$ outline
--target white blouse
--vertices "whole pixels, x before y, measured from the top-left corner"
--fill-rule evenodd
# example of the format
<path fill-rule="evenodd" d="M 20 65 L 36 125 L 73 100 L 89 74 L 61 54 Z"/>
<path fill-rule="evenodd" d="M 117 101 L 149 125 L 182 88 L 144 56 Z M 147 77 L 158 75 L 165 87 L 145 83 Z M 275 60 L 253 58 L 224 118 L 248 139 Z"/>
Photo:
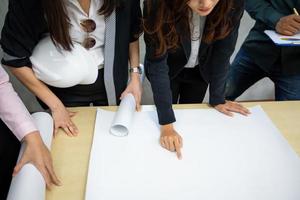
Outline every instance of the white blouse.
<path fill-rule="evenodd" d="M 99 68 L 102 68 L 104 63 L 104 55 L 105 33 L 105 19 L 104 15 L 98 15 L 98 11 L 101 7 L 103 3 L 103 0 L 91 0 L 89 11 L 89 15 L 84 11 L 78 1 L 79 0 L 65 0 L 65 3 L 71 25 L 70 30 L 70 35 L 73 42 L 77 43 L 82 44 L 87 37 L 91 37 L 95 39 L 96 43 L 94 47 L 88 49 L 88 53 L 92 56 L 97 64 L 98 64 Z M 93 20 L 96 24 L 96 29 L 90 33 L 86 33 L 83 29 L 80 23 L 88 19 Z"/>
<path fill-rule="evenodd" d="M 197 65 L 199 64 L 198 57 L 199 50 L 201 43 L 202 38 L 205 24 L 206 18 L 207 17 L 199 16 L 197 13 L 193 12 L 192 21 L 190 22 L 191 36 L 191 53 L 187 63 L 185 66 L 185 68 L 193 68 Z"/>

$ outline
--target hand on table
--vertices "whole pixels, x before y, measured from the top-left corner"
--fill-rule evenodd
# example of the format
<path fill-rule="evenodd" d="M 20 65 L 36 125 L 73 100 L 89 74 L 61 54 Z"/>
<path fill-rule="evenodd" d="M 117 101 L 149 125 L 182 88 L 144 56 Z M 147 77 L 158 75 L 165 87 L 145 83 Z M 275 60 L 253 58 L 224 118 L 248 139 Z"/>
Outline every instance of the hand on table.
<path fill-rule="evenodd" d="M 70 136 L 77 136 L 79 132 L 77 127 L 76 126 L 72 121 L 71 118 L 76 115 L 76 112 L 72 112 L 67 110 L 63 105 L 62 105 L 52 110 L 52 115 L 54 122 L 54 135 L 56 135 L 60 127 L 61 128 L 62 128 L 67 135 Z"/>
<path fill-rule="evenodd" d="M 283 35 L 292 36 L 296 34 L 300 31 L 300 16 L 294 14 L 292 15 L 286 16 L 281 18 L 277 23 L 275 28 L 278 33 Z"/>
<path fill-rule="evenodd" d="M 161 127 L 161 131 L 160 142 L 161 146 L 168 150 L 172 152 L 176 152 L 178 159 L 182 159 L 181 149 L 183 145 L 182 138 L 174 129 L 172 124 L 167 124 L 169 125 L 164 125 Z"/>
<path fill-rule="evenodd" d="M 233 112 L 242 114 L 242 115 L 246 116 L 250 114 L 251 114 L 249 110 L 240 104 L 236 102 L 230 101 L 226 101 L 225 104 L 221 104 L 214 106 L 215 109 L 224 114 L 228 116 L 233 116 Z"/>
<path fill-rule="evenodd" d="M 13 176 L 16 176 L 25 164 L 31 163 L 32 164 L 38 169 L 44 178 L 45 181 L 48 189 L 52 189 L 51 188 L 53 185 L 60 186 L 61 184 L 54 171 L 53 167 L 52 158 L 50 153 L 48 149 L 42 140 L 38 131 L 35 131 L 25 136 L 22 142 L 23 143 L 25 144 L 25 148 L 22 156 L 17 164 L 14 169 Z"/>

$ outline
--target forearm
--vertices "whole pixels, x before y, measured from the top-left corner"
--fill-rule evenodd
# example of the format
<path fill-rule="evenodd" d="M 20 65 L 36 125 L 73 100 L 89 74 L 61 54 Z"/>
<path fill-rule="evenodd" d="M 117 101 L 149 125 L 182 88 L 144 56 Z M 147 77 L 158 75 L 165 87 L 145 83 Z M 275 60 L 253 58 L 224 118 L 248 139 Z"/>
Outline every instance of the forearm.
<path fill-rule="evenodd" d="M 145 63 L 145 67 L 147 74 L 148 80 L 150 81 L 153 94 L 154 102 L 156 106 L 160 125 L 166 125 L 175 122 L 175 117 L 174 112 L 172 108 L 172 94 L 170 86 L 170 81 L 168 73 L 168 67 L 166 62 L 166 58 L 165 60 L 154 62 L 156 61 L 150 61 L 146 59 Z"/>
<path fill-rule="evenodd" d="M 140 61 L 139 63 L 140 58 L 139 55 L 140 55 L 139 48 L 139 40 L 136 41 L 131 43 L 130 42 L 129 51 L 129 55 L 130 67 L 136 67 L 140 65 Z M 137 73 L 131 73 L 130 76 L 132 79 L 139 78 L 139 74 Z"/>
<path fill-rule="evenodd" d="M 245 8 L 246 10 L 253 19 L 261 21 L 271 28 L 275 29 L 275 27 L 280 18 L 284 17 L 284 15 L 279 12 L 273 8 L 273 7 L 268 1 L 264 0 L 246 0 L 246 6 Z"/>
<path fill-rule="evenodd" d="M 39 143 L 42 143 L 42 139 L 40 135 L 39 131 L 33 131 L 31 132 L 30 132 L 27 134 L 26 135 L 22 140 L 21 142 L 29 144 L 28 143 L 36 144 Z"/>
<path fill-rule="evenodd" d="M 52 111 L 59 107 L 63 106 L 62 102 L 61 102 L 58 98 L 44 83 L 37 79 L 33 72 L 31 68 L 27 67 L 16 68 L 10 67 L 11 70 L 14 75 L 34 94 L 49 107 Z"/>
<path fill-rule="evenodd" d="M 130 65 L 134 67 L 135 66 L 139 66 L 139 62 L 140 58 L 139 57 L 140 53 L 139 48 L 139 40 L 136 41 L 131 43 L 130 42 L 129 51 L 129 55 Z"/>
<path fill-rule="evenodd" d="M 238 33 L 240 22 L 239 20 L 237 23 L 236 21 L 235 27 L 229 35 L 225 38 L 216 42 L 212 54 L 212 58 L 209 64 L 211 72 L 210 75 L 210 83 L 209 92 L 210 94 L 209 103 L 214 106 L 220 104 L 224 104 L 225 102 L 225 89 L 226 79 L 230 63 L 230 58 L 232 55 L 234 51 L 236 44 L 238 36 Z"/>
<path fill-rule="evenodd" d="M 8 127 L 16 136 L 19 140 L 21 140 L 28 134 L 32 132 L 37 130 L 35 126 L 29 113 L 21 100 L 17 94 L 14 90 L 12 86 L 9 82 L 9 79 L 7 74 L 1 67 L 0 69 L 0 117 L 3 121 Z"/>

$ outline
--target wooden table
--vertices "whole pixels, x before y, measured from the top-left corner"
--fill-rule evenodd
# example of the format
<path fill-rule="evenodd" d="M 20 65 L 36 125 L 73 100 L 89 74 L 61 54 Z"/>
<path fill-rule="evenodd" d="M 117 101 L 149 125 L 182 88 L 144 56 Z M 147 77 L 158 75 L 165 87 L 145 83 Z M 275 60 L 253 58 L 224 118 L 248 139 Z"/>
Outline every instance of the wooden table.
<path fill-rule="evenodd" d="M 54 140 L 52 146 L 52 150 L 53 160 L 56 172 L 62 182 L 63 186 L 59 187 L 54 187 L 51 191 L 47 191 L 47 200 L 84 200 L 85 196 L 85 188 L 87 179 L 89 159 L 92 142 L 93 134 L 96 112 L 96 108 L 90 107 L 79 108 L 72 108 L 73 111 L 78 111 L 77 115 L 74 117 L 74 121 L 78 127 L 80 132 L 79 136 L 71 138 L 61 132 Z M 287 140 L 289 143 L 298 154 L 300 157 L 300 101 L 295 101 L 293 102 L 267 102 L 245 103 L 242 104 L 249 107 L 257 105 L 261 105 L 265 111 Z M 196 105 L 179 105 L 173 106 L 177 109 L 188 108 L 210 108 L 205 104 L 198 104 Z M 106 109 L 115 110 L 117 107 L 106 107 Z"/>

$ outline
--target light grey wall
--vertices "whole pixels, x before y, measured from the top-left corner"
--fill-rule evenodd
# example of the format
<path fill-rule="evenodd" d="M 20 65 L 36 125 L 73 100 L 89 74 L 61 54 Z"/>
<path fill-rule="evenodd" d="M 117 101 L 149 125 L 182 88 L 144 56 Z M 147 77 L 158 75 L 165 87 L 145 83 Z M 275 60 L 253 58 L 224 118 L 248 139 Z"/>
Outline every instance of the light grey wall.
<path fill-rule="evenodd" d="M 8 7 L 7 2 L 7 0 L 0 0 L 0 30 L 2 29 L 4 21 L 5 14 L 7 10 L 7 5 Z M 2 58 L 3 54 L 1 47 L 0 48 L 0 58 Z"/>
<path fill-rule="evenodd" d="M 274 87 L 272 82 L 268 79 L 263 79 L 248 90 L 238 99 L 243 101 L 252 100 L 257 100 L 274 99 Z M 41 110 L 40 106 L 37 103 L 33 95 L 17 81 L 15 77 L 11 76 L 11 80 L 15 88 L 24 102 L 27 107 L 30 111 L 36 111 Z M 253 20 L 246 13 L 243 18 L 241 23 L 240 32 L 235 52 L 233 58 L 240 47 L 244 39 L 247 35 L 249 31 L 253 24 Z M 143 104 L 153 104 L 153 101 L 151 89 L 149 82 L 146 80 L 143 85 L 144 92 L 142 100 Z M 0 0 L 0 31 L 2 28 L 3 24 L 8 5 L 8 0 Z M 141 36 L 141 61 L 143 61 L 145 51 L 143 39 Z M 0 58 L 2 58 L 2 51 L 0 48 Z M 208 93 L 206 96 L 206 102 L 208 97 Z"/>

